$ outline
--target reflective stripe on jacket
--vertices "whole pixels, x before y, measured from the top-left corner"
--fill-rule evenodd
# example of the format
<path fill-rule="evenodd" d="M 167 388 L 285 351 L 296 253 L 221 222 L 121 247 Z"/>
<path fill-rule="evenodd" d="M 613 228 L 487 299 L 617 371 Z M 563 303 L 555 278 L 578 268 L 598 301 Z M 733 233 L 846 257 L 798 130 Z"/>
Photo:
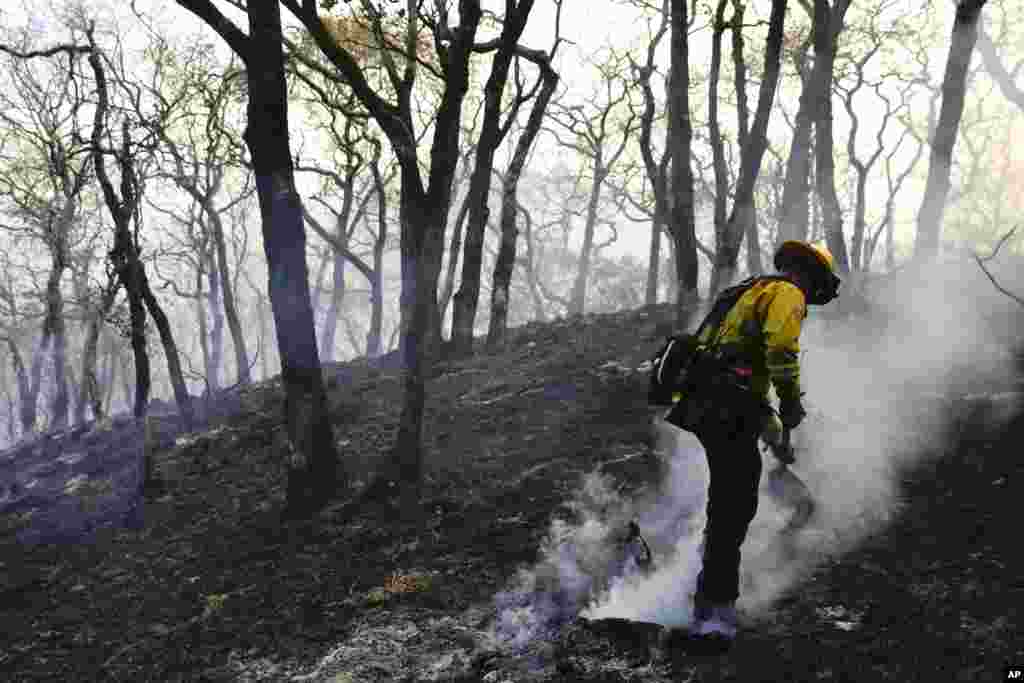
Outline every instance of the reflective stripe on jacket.
<path fill-rule="evenodd" d="M 718 328 L 707 330 L 701 335 L 700 342 L 718 349 L 748 365 L 752 370 L 751 384 L 754 393 L 762 397 L 767 397 L 770 382 L 775 385 L 777 393 L 788 392 L 799 392 L 799 337 L 803 321 L 807 313 L 805 295 L 795 284 L 784 280 L 765 280 L 756 283 L 740 297 Z"/>

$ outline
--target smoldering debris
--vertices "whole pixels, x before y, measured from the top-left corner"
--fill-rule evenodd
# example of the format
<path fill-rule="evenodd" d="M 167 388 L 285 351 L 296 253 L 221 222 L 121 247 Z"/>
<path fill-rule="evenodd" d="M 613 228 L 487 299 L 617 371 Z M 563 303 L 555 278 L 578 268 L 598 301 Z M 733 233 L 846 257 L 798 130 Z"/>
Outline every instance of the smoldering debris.
<path fill-rule="evenodd" d="M 892 297 L 876 292 L 875 321 L 838 318 L 829 311 L 811 313 L 802 338 L 803 384 L 810 415 L 793 437 L 798 459 L 794 467 L 818 503 L 812 521 L 798 533 L 779 535 L 793 511 L 762 489 L 758 511 L 742 550 L 740 612 L 752 616 L 765 609 L 826 560 L 847 552 L 893 520 L 902 509 L 898 486 L 901 473 L 921 459 L 945 454 L 956 410 L 996 422 L 1019 410 L 1019 389 L 980 399 L 964 388 L 978 383 L 991 386 L 993 378 L 1013 376 L 1014 339 L 992 333 L 991 317 L 1001 304 L 978 287 L 975 275 L 948 263 L 938 270 L 908 274 L 906 280 L 894 279 Z M 653 426 L 668 470 L 660 491 L 639 500 L 623 500 L 610 483 L 595 475 L 587 479 L 575 504 L 580 516 L 577 525 L 553 524 L 540 566 L 521 575 L 515 612 L 499 608 L 498 624 L 507 630 L 509 642 L 519 647 L 568 619 L 576 605 L 580 616 L 596 619 L 617 618 L 683 627 L 690 621 L 690 600 L 700 567 L 700 547 L 707 474 L 702 451 L 695 439 L 655 418 Z M 658 558 L 652 574 L 616 571 L 609 549 L 613 530 L 630 517 L 638 519 Z M 519 616 L 516 628 L 509 628 L 512 613 Z M 523 597 L 556 594 L 560 599 Z"/>
<path fill-rule="evenodd" d="M 809 319 L 803 342 L 803 376 L 810 415 L 793 436 L 797 460 L 793 467 L 818 501 L 815 516 L 799 533 L 780 536 L 793 511 L 764 491 L 742 551 L 740 611 L 744 621 L 765 615 L 779 598 L 801 584 L 816 568 L 850 550 L 902 513 L 898 486 L 901 470 L 924 457 L 939 457 L 958 421 L 1003 420 L 1020 396 L 1010 389 L 1003 393 L 976 395 L 960 389 L 964 378 L 1008 375 L 1006 345 L 989 339 L 982 344 L 966 341 L 963 333 L 934 336 L 958 316 L 947 311 L 926 322 L 929 305 L 955 306 L 961 299 L 926 289 L 899 308 L 890 305 L 888 326 L 865 333 L 859 324 Z M 692 618 L 690 602 L 699 570 L 707 477 L 703 451 L 694 437 L 654 418 L 651 425 L 665 474 L 657 489 L 627 497 L 600 468 L 584 478 L 567 511 L 552 520 L 536 565 L 525 569 L 493 600 L 488 618 L 457 616 L 464 638 L 475 638 L 475 645 L 446 645 L 425 625 L 402 647 L 433 656 L 401 661 L 428 677 L 446 671 L 490 681 L 549 681 L 613 670 L 662 681 L 656 660 L 657 640 L 672 627 L 685 627 Z M 645 575 L 619 545 L 631 520 L 637 521 L 655 556 L 654 570 Z M 863 610 L 856 604 L 826 610 L 818 615 L 842 630 L 857 630 Z M 371 661 L 368 630 L 344 652 L 349 672 Z M 405 635 L 378 627 L 372 634 L 398 642 Z M 380 650 L 393 663 L 394 649 Z"/>

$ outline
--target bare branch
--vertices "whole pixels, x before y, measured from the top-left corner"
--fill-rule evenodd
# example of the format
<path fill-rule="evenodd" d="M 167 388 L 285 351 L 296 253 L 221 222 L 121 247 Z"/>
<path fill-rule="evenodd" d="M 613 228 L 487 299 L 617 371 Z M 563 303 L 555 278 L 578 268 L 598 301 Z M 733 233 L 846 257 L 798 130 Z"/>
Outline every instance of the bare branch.
<path fill-rule="evenodd" d="M 50 57 L 62 52 L 68 53 L 69 55 L 90 53 L 91 47 L 85 46 L 70 44 L 64 44 L 55 46 L 47 49 L 23 52 L 9 46 L 0 44 L 0 51 L 11 55 L 20 59 L 29 59 L 39 57 Z"/>
<path fill-rule="evenodd" d="M 982 258 L 976 253 L 972 253 L 973 258 L 990 281 L 997 290 L 1015 301 L 1024 307 L 1024 298 L 1013 293 L 1003 287 L 986 267 L 985 264 L 995 258 L 1002 247 L 1013 235 L 1017 230 L 1019 226 L 1016 226 L 1000 238 L 992 252 L 989 256 Z"/>
<path fill-rule="evenodd" d="M 373 269 L 369 266 L 356 254 L 350 250 L 335 237 L 328 232 L 309 212 L 304 210 L 303 216 L 309 226 L 335 250 L 347 259 L 371 282 L 373 281 Z"/>

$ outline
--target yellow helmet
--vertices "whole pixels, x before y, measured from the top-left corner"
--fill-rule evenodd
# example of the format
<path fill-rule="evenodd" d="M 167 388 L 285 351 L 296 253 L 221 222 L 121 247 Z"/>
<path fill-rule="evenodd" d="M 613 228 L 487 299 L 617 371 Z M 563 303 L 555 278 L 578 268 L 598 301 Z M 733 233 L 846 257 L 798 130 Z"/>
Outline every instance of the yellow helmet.
<path fill-rule="evenodd" d="M 834 258 L 826 246 L 795 240 L 789 240 L 782 243 L 775 254 L 774 265 L 779 271 L 791 269 L 806 273 L 812 281 L 808 283 L 807 300 L 810 304 L 823 305 L 838 296 L 839 279 L 835 273 Z"/>

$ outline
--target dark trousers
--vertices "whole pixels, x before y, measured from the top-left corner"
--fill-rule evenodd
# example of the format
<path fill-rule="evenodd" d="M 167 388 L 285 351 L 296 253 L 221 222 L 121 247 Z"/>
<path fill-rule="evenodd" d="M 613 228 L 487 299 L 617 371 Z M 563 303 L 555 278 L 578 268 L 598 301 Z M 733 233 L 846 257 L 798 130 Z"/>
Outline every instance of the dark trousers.
<path fill-rule="evenodd" d="M 703 567 L 697 579 L 697 602 L 728 603 L 735 601 L 739 594 L 740 548 L 757 509 L 759 480 L 761 472 L 761 457 L 757 444 L 760 428 L 759 420 L 754 415 L 700 426 L 695 432 L 704 447 L 710 472 L 706 524 L 704 532 Z"/>

